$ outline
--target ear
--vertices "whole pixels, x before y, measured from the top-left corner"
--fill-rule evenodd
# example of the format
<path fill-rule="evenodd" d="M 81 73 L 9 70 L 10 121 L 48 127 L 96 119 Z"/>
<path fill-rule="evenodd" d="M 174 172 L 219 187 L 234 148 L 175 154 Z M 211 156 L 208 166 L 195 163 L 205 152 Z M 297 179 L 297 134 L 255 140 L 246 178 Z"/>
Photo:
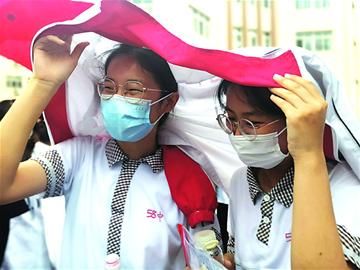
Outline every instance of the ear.
<path fill-rule="evenodd" d="M 173 94 L 172 94 L 162 102 L 162 106 L 164 111 L 164 113 L 170 112 L 175 106 L 179 98 L 179 96 L 178 92 L 173 92 Z"/>

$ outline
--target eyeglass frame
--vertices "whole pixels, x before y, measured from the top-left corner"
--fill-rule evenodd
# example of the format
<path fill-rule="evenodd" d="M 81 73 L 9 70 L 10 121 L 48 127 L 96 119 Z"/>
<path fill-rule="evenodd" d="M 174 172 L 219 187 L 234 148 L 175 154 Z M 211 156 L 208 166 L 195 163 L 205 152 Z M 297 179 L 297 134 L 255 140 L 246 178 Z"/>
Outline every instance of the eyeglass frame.
<path fill-rule="evenodd" d="M 257 129 L 259 129 L 279 121 L 282 119 L 277 119 L 263 125 L 259 127 L 255 127 L 254 123 L 251 121 L 247 119 L 243 118 L 237 121 L 233 121 L 229 119 L 228 115 L 224 112 L 225 113 L 218 114 L 216 118 L 217 121 L 219 125 L 224 131 L 226 133 L 230 135 L 231 134 L 235 134 L 238 129 L 242 133 L 240 134 L 249 137 L 249 140 L 255 140 L 258 134 L 256 133 Z M 244 120 L 249 123 L 252 127 L 254 131 L 254 134 L 246 134 L 242 129 L 240 126 L 240 120 Z M 222 117 L 231 124 L 232 129 L 230 130 L 227 126 L 227 125 L 223 123 L 221 119 Z"/>
<path fill-rule="evenodd" d="M 121 94 L 120 95 L 126 98 L 133 98 L 124 95 L 124 86 L 128 83 L 136 83 L 143 87 L 139 90 L 142 90 L 142 97 L 137 99 L 143 100 L 143 95 L 144 95 L 146 91 L 150 91 L 166 93 L 170 93 L 173 91 L 167 90 L 156 89 L 152 88 L 144 87 L 143 83 L 139 81 L 135 80 L 129 80 L 124 83 L 126 84 L 118 84 L 112 79 L 106 76 L 100 80 L 96 83 L 97 91 L 98 94 L 100 98 L 104 100 L 108 100 L 112 98 L 115 95 L 119 93 L 119 90 L 121 90 L 120 92 Z M 107 80 L 113 83 L 116 91 L 111 95 L 105 95 L 101 93 L 100 94 L 99 86 L 101 83 L 106 81 Z M 110 96 L 107 98 L 105 98 L 105 96 Z"/>

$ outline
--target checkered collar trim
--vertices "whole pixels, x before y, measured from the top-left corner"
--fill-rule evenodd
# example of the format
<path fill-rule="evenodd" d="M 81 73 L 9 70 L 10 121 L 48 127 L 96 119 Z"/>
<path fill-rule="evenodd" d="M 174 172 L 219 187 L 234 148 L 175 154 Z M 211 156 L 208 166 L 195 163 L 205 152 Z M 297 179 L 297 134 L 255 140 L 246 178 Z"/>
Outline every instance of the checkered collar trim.
<path fill-rule="evenodd" d="M 285 174 L 276 185 L 270 192 L 269 195 L 275 199 L 286 207 L 290 207 L 293 201 L 293 189 L 294 169 L 293 165 Z M 252 167 L 248 167 L 247 172 L 247 179 L 249 186 L 249 191 L 251 199 L 255 205 L 256 202 L 256 198 L 258 194 L 263 192 L 259 186 L 254 174 Z"/>
<path fill-rule="evenodd" d="M 128 156 L 122 151 L 118 145 L 115 140 L 111 139 L 106 143 L 105 149 L 105 153 L 108 161 L 108 164 L 110 168 L 115 164 L 120 161 L 129 160 Z M 163 164 L 162 153 L 162 149 L 158 148 L 154 154 L 151 154 L 138 160 L 137 161 L 141 163 L 147 163 L 152 169 L 154 173 L 158 173 L 163 170 L 164 165 Z"/>

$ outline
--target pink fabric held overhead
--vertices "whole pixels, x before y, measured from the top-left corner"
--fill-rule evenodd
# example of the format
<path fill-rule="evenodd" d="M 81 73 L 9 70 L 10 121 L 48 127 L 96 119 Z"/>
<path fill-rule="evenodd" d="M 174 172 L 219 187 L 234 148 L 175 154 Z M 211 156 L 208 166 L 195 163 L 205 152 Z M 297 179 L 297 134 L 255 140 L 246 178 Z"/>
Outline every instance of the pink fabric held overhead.
<path fill-rule="evenodd" d="M 92 3 L 78 2 L 74 2 L 70 0 L 56 0 L 52 1 L 46 0 L 38 0 L 34 1 L 28 0 L 0 0 L 0 54 L 22 65 L 31 70 L 30 49 L 32 39 L 41 28 L 54 22 L 59 22 L 72 19 L 93 5 Z"/>
<path fill-rule="evenodd" d="M 205 49 L 191 46 L 169 32 L 151 16 L 134 5 L 126 1 L 103 1 L 101 5 L 101 12 L 84 23 L 76 25 L 59 25 L 52 28 L 42 34 L 47 34 L 51 33 L 56 34 L 64 33 L 71 34 L 86 32 L 94 32 L 113 40 L 138 46 L 146 47 L 154 51 L 171 63 L 190 68 L 203 70 L 228 80 L 241 84 L 253 86 L 259 86 L 274 87 L 278 86 L 272 78 L 275 73 L 282 75 L 286 73 L 300 75 L 300 71 L 293 53 L 289 51 L 275 58 L 264 58 L 244 56 L 224 51 Z"/>
<path fill-rule="evenodd" d="M 261 58 L 244 56 L 224 51 L 199 48 L 191 46 L 172 34 L 148 14 L 129 2 L 105 0 L 101 4 L 101 12 L 83 23 L 70 25 L 57 25 L 46 30 L 42 35 L 51 34 L 73 34 L 87 32 L 94 32 L 113 40 L 148 48 L 154 51 L 171 63 L 190 68 L 203 70 L 228 80 L 245 85 L 273 87 L 277 85 L 272 78 L 274 73 L 283 74 L 288 73 L 300 75 L 300 71 L 293 53 L 289 51 L 275 58 Z M 30 46 L 33 36 L 44 26 L 57 21 L 61 22 L 75 17 L 90 7 L 92 4 L 80 2 L 74 2 L 67 0 L 58 0 L 52 1 L 44 0 L 30 1 L 24 0 L 20 1 L 2 0 L 0 4 L 0 25 L 0 54 L 17 62 L 31 69 L 30 54 Z M 66 99 L 65 86 L 63 85 L 59 90 L 46 109 L 45 113 L 55 142 L 59 142 L 72 137 L 73 135 L 69 127 L 66 108 Z"/>
<path fill-rule="evenodd" d="M 0 0 L 0 55 L 12 60 L 22 65 L 30 70 L 32 69 L 31 63 L 30 50 L 31 42 L 36 33 L 43 27 L 49 25 L 50 23 L 69 20 L 74 18 L 93 5 L 92 3 L 78 2 L 74 2 L 70 0 L 56 0 L 52 1 L 46 0 L 38 0 L 34 1 L 26 0 Z M 45 111 L 47 119 L 53 133 L 54 142 L 60 142 L 73 136 L 67 122 L 67 113 L 65 104 L 65 88 L 64 84 L 59 90 L 54 98 L 50 103 Z"/>

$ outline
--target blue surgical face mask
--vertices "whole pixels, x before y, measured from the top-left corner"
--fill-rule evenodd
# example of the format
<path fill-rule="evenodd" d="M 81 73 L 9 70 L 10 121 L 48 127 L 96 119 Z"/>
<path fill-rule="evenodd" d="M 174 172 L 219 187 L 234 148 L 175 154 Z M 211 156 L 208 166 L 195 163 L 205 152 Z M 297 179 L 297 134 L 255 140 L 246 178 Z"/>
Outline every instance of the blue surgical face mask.
<path fill-rule="evenodd" d="M 105 128 L 110 135 L 115 139 L 119 141 L 134 142 L 141 140 L 149 134 L 154 126 L 161 118 L 163 114 L 153 123 L 150 122 L 150 116 L 151 106 L 170 96 L 173 93 L 171 93 L 152 103 L 148 100 L 131 98 L 115 95 L 111 99 L 105 100 L 101 99 L 101 110 L 104 122 Z M 131 103 L 126 99 L 132 99 Z"/>

